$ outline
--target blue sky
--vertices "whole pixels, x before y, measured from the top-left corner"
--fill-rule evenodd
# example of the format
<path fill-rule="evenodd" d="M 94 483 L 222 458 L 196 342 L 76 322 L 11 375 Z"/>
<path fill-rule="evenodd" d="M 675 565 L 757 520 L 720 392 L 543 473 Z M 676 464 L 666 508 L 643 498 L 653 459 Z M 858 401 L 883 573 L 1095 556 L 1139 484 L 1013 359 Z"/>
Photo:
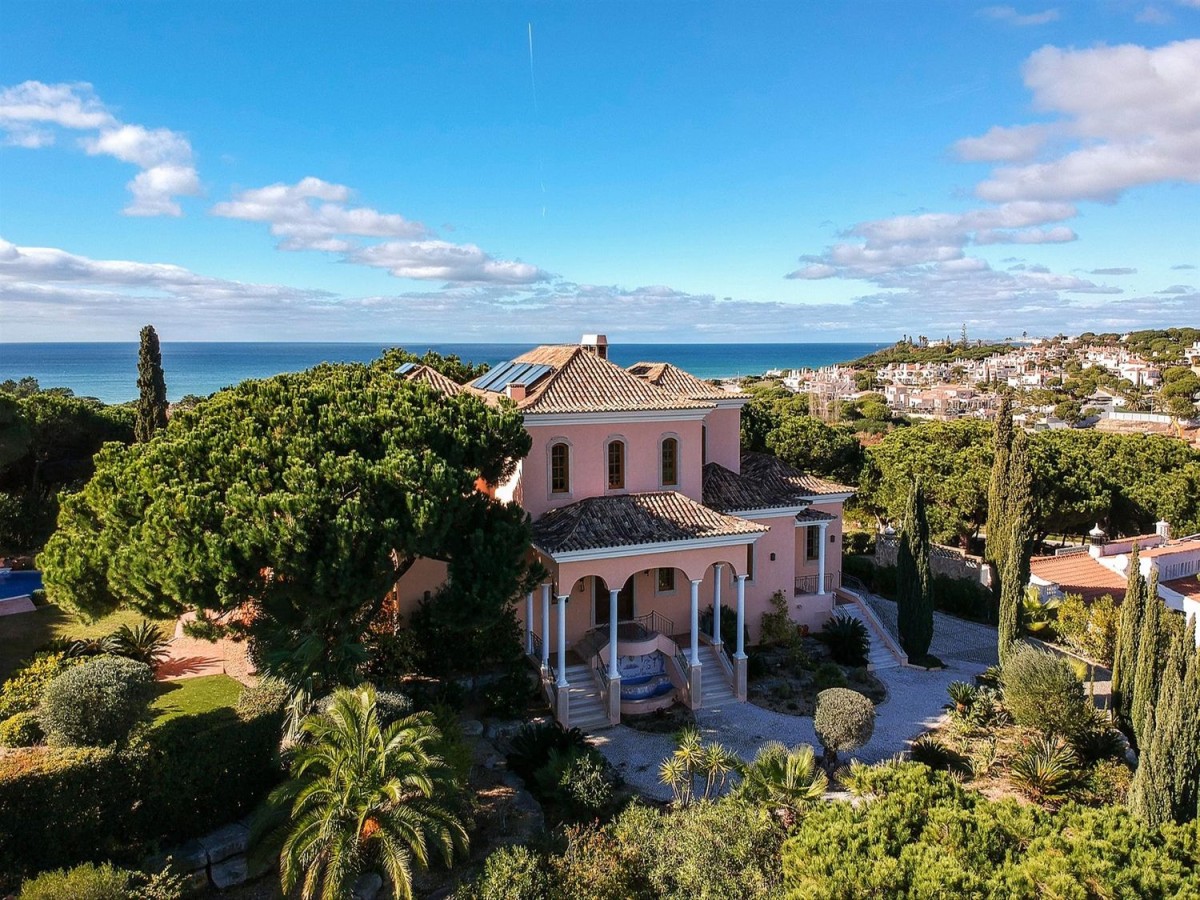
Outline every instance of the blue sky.
<path fill-rule="evenodd" d="M 9 1 L 0 46 L 0 340 L 129 340 L 148 321 L 168 340 L 563 340 L 597 329 L 620 341 L 757 341 L 890 340 L 904 333 L 997 335 L 1194 324 L 1200 319 L 1200 0 L 1125 0 L 1012 6 L 965 3 L 749 4 L 64 3 Z"/>

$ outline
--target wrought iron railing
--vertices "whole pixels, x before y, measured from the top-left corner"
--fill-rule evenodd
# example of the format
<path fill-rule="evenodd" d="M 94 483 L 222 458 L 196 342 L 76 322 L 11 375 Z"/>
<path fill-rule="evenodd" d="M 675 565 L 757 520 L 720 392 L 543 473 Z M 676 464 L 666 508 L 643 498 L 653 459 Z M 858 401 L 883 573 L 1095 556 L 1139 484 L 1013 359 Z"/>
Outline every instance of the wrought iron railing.
<path fill-rule="evenodd" d="M 540 664 L 542 657 L 542 637 L 535 632 L 530 632 L 531 642 L 531 650 L 529 654 L 530 658 L 536 663 Z"/>
<path fill-rule="evenodd" d="M 669 636 L 674 635 L 674 624 L 672 620 L 656 611 L 652 611 L 632 620 L 646 629 L 650 632 L 655 632 Z"/>
<path fill-rule="evenodd" d="M 795 594 L 798 595 L 818 593 L 820 578 L 819 574 L 808 574 L 795 577 Z M 841 572 L 826 572 L 824 580 L 824 592 L 829 593 L 835 591 L 841 586 Z"/>

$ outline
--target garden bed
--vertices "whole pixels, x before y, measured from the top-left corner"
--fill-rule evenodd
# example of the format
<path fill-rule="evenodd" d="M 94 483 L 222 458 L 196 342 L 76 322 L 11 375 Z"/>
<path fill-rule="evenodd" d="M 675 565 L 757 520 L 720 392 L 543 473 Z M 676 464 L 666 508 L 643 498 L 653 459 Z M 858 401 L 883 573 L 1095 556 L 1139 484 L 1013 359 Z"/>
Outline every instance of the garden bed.
<path fill-rule="evenodd" d="M 760 647 L 752 651 L 750 673 L 747 686 L 748 700 L 758 706 L 788 715 L 811 716 L 815 708 L 817 693 L 831 687 L 847 687 L 865 695 L 876 705 L 887 699 L 887 690 L 883 682 L 865 668 L 842 665 L 834 661 L 828 647 L 812 636 L 804 636 L 791 643 Z"/>

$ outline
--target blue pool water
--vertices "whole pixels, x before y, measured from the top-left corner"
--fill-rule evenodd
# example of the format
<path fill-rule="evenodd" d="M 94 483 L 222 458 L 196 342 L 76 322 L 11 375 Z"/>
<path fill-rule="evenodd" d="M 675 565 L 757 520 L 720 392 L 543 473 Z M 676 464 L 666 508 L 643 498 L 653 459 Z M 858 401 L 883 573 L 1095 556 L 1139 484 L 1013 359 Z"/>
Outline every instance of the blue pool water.
<path fill-rule="evenodd" d="M 0 575 L 0 601 L 14 598 L 27 596 L 34 590 L 43 588 L 41 573 L 36 571 L 21 571 L 11 573 L 6 576 Z"/>

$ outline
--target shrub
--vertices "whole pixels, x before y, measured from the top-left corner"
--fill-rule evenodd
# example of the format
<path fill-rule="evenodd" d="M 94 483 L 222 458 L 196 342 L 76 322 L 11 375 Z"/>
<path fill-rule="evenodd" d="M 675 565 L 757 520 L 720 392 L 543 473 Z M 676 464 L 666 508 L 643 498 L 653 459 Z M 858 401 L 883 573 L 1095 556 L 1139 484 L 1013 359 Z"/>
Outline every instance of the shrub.
<path fill-rule="evenodd" d="M 19 896 L 19 900 L 102 900 L 126 900 L 130 895 L 128 891 L 132 875 L 129 871 L 115 868 L 107 862 L 99 866 L 86 863 L 69 869 L 45 872 L 23 883 Z"/>
<path fill-rule="evenodd" d="M 124 624 L 112 635 L 113 649 L 116 654 L 154 667 L 168 655 L 169 640 L 160 626 L 144 619 L 138 626 L 134 627 Z"/>
<path fill-rule="evenodd" d="M 507 757 L 509 768 L 528 783 L 532 781 L 535 773 L 548 762 L 552 751 L 562 754 L 573 750 L 582 750 L 587 747 L 586 736 L 579 728 L 564 729 L 557 721 L 524 725 L 512 738 L 510 751 Z"/>
<path fill-rule="evenodd" d="M 282 714 L 291 698 L 292 691 L 288 684 L 281 679 L 269 676 L 260 677 L 256 684 L 246 686 L 239 695 L 237 702 L 237 714 L 244 719 L 252 719 L 258 716 Z"/>
<path fill-rule="evenodd" d="M 725 604 L 721 604 L 721 640 L 731 657 L 736 647 L 737 637 L 737 622 L 736 611 Z M 713 628 L 713 609 L 711 603 L 708 608 L 702 611 L 699 616 L 699 626 L 702 632 L 711 636 Z M 749 643 L 744 633 L 744 645 Z"/>
<path fill-rule="evenodd" d="M 610 809 L 614 799 L 614 781 L 606 762 L 598 752 L 590 748 L 583 750 L 574 748 L 561 753 L 553 749 L 546 764 L 536 772 L 535 781 L 542 796 L 552 798 L 561 805 L 569 819 L 589 819 L 603 817 Z"/>
<path fill-rule="evenodd" d="M 922 764 L 936 771 L 944 771 L 965 772 L 971 770 L 968 762 L 963 756 L 954 750 L 937 737 L 933 735 L 926 734 L 919 737 L 912 742 L 909 749 L 909 756 L 914 761 Z"/>
<path fill-rule="evenodd" d="M 979 687 L 966 682 L 956 681 L 948 685 L 947 692 L 951 701 L 950 710 L 960 716 L 967 713 L 979 698 Z"/>
<path fill-rule="evenodd" d="M 485 689 L 484 694 L 485 710 L 486 714 L 507 719 L 516 718 L 524 712 L 535 695 L 536 685 L 533 678 L 534 673 L 522 661 L 515 665 L 508 667 L 501 677 Z"/>
<path fill-rule="evenodd" d="M 829 648 L 834 660 L 843 665 L 852 666 L 861 666 L 866 664 L 870 648 L 869 632 L 863 622 L 848 615 L 840 614 L 825 622 L 822 632 L 818 636 Z"/>
<path fill-rule="evenodd" d="M 1101 760 L 1088 773 L 1085 785 L 1086 791 L 1085 797 L 1089 803 L 1099 806 L 1123 805 L 1127 800 L 1134 772 L 1123 761 L 1109 760 Z"/>
<path fill-rule="evenodd" d="M 80 661 L 69 658 L 64 652 L 38 653 L 30 661 L 15 672 L 0 688 L 0 720 L 9 718 L 17 713 L 35 710 L 40 702 L 45 689 L 53 679 L 70 667 L 77 665 Z"/>
<path fill-rule="evenodd" d="M 817 667 L 812 676 L 813 688 L 819 692 L 829 688 L 838 687 L 843 688 L 847 686 L 847 680 L 844 672 L 839 666 L 831 662 L 824 662 Z"/>
<path fill-rule="evenodd" d="M 937 610 L 962 618 L 977 622 L 990 623 L 996 621 L 996 602 L 992 591 L 982 585 L 976 579 L 958 578 L 937 574 L 933 579 L 933 594 Z"/>
<path fill-rule="evenodd" d="M 59 675 L 47 686 L 38 709 L 38 717 L 49 743 L 59 746 L 102 746 L 124 741 L 133 727 L 143 715 L 153 695 L 153 673 L 148 665 L 124 658 L 96 657 Z"/>
<path fill-rule="evenodd" d="M 32 746 L 38 743 L 45 737 L 35 711 L 25 711 L 16 714 L 0 722 L 0 746 L 15 748 Z"/>
<path fill-rule="evenodd" d="M 1087 604 L 1078 594 L 1068 594 L 1059 607 L 1057 629 L 1061 637 L 1070 647 L 1086 657 L 1107 666 L 1112 666 L 1119 621 L 1119 612 L 1112 597 L 1108 594 Z"/>
<path fill-rule="evenodd" d="M 761 614 L 760 639 L 762 643 L 767 645 L 784 644 L 793 640 L 797 634 L 796 627 L 790 616 L 787 599 L 782 591 L 776 591 L 769 600 L 773 611 Z"/>
<path fill-rule="evenodd" d="M 1068 738 L 1072 748 L 1082 761 L 1089 763 L 1095 763 L 1106 760 L 1124 759 L 1126 747 L 1125 739 L 1116 729 L 1112 728 L 1106 717 L 1098 711 L 1093 710 L 1089 720 L 1085 718 L 1083 725 Z"/>
<path fill-rule="evenodd" d="M 1056 735 L 1071 737 L 1090 724 L 1092 715 L 1082 684 L 1067 659 L 1025 644 L 1014 648 L 1002 668 L 1004 703 L 1018 724 L 1036 728 L 1048 736 Z"/>
<path fill-rule="evenodd" d="M 43 588 L 35 588 L 30 593 L 30 601 L 36 606 L 41 607 L 48 604 L 48 599 L 46 590 Z"/>
<path fill-rule="evenodd" d="M 819 693 L 814 718 L 814 728 L 825 750 L 827 760 L 831 763 L 836 761 L 838 752 L 853 750 L 865 744 L 873 734 L 875 715 L 874 706 L 868 698 L 861 694 L 845 688 L 831 688 Z"/>
<path fill-rule="evenodd" d="M 543 866 L 541 858 L 524 846 L 518 845 L 498 849 L 487 857 L 482 874 L 453 895 L 460 900 L 543 900 L 551 895 L 552 883 Z"/>
<path fill-rule="evenodd" d="M 1013 784 L 1032 798 L 1039 801 L 1054 801 L 1064 798 L 1077 784 L 1081 775 L 1078 759 L 1071 747 L 1056 737 L 1028 743 L 1017 755 L 1011 765 L 1010 778 Z"/>
<path fill-rule="evenodd" d="M 386 726 L 400 719 L 410 715 L 414 712 L 414 707 L 411 699 L 405 694 L 395 691 L 381 691 L 376 691 L 376 713 L 381 725 Z"/>

